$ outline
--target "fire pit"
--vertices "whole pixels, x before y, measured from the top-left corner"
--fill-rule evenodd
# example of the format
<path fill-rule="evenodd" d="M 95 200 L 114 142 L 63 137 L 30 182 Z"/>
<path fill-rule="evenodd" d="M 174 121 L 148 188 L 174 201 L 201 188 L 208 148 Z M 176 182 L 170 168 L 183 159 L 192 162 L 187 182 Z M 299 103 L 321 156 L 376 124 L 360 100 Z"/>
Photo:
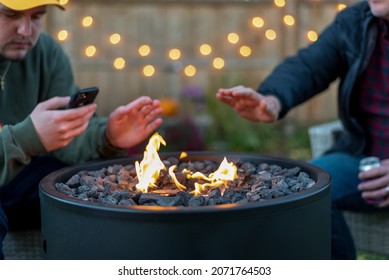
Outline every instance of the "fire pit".
<path fill-rule="evenodd" d="M 225 157 L 232 161 L 241 160 L 255 164 L 268 163 L 288 168 L 298 167 L 312 178 L 315 182 L 310 188 L 297 193 L 264 201 L 205 206 L 198 207 L 192 206 L 185 207 L 109 205 L 91 201 L 81 200 L 58 191 L 55 187 L 58 183 L 64 183 L 76 173 L 83 170 L 95 170 L 114 165 L 126 165 L 141 160 L 141 156 L 132 156 L 127 158 L 95 162 L 63 169 L 49 175 L 42 180 L 40 189 L 45 259 L 52 259 L 330 259 L 330 176 L 324 171 L 307 163 L 287 159 L 235 153 L 226 154 L 202 152 L 189 154 L 183 161 L 205 161 L 222 162 Z M 178 154 L 161 154 L 162 159 L 174 156 L 178 158 Z"/>

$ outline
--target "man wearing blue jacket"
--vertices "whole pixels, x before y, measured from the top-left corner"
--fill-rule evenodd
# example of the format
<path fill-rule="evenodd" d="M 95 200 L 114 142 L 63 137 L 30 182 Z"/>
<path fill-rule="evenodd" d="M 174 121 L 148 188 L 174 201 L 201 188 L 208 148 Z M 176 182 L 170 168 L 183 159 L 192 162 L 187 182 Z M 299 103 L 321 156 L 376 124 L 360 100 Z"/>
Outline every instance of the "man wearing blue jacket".
<path fill-rule="evenodd" d="M 216 95 L 219 100 L 234 108 L 237 113 L 246 119 L 257 122 L 273 122 L 285 116 L 291 109 L 327 89 L 331 83 L 340 78 L 338 98 L 339 117 L 346 129 L 332 149 L 312 163 L 328 171 L 332 177 L 332 259 L 356 259 L 356 254 L 354 245 L 350 232 L 342 215 L 341 209 L 365 211 L 389 211 L 389 120 L 389 0 L 368 0 L 356 4 L 340 12 L 333 23 L 324 30 L 316 42 L 301 50 L 294 56 L 286 58 L 261 84 L 258 91 L 242 86 L 219 90 Z M 381 158 L 381 167 L 359 173 L 358 167 L 360 159 L 367 156 L 373 156 Z"/>

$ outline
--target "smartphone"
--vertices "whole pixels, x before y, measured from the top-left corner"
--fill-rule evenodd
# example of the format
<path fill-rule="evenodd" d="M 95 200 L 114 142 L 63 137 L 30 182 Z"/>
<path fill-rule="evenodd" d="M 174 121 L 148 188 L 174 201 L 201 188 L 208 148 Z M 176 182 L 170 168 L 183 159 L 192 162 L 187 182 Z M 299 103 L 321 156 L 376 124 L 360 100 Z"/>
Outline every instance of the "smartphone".
<path fill-rule="evenodd" d="M 79 89 L 76 94 L 74 94 L 65 109 L 76 108 L 93 103 L 99 91 L 100 90 L 96 87 L 91 87 L 87 88 Z"/>

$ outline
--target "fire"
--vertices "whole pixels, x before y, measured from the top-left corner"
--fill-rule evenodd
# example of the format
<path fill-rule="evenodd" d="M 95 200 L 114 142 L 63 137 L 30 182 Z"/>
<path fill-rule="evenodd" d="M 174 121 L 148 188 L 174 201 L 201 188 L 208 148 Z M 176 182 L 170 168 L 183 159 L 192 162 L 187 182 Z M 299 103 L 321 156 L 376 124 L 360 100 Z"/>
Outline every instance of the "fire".
<path fill-rule="evenodd" d="M 177 166 L 175 165 L 174 165 L 169 168 L 169 174 L 173 181 L 176 186 L 181 190 L 186 190 L 186 187 L 180 183 L 178 181 L 174 173 L 174 169 L 175 170 Z"/>
<path fill-rule="evenodd" d="M 150 188 L 156 187 L 155 183 L 156 183 L 159 177 L 161 170 L 166 170 L 165 166 L 159 157 L 158 152 L 161 144 L 166 145 L 165 140 L 157 132 L 151 137 L 147 146 L 146 147 L 143 160 L 139 163 L 137 160 L 135 163 L 135 167 L 138 179 L 137 189 L 143 192 L 148 192 Z M 229 163 L 226 158 L 224 158 L 218 169 L 213 173 L 211 173 L 208 177 L 202 173 L 198 172 L 193 173 L 192 171 L 186 169 L 181 172 L 189 179 L 195 179 L 207 182 L 201 184 L 195 181 L 195 190 L 193 191 L 194 195 L 199 195 L 210 188 L 214 188 L 223 186 L 226 187 L 227 182 L 237 178 L 237 167 L 231 162 Z M 178 166 L 174 165 L 167 170 L 172 181 L 177 188 L 183 191 L 188 188 L 178 181 L 174 172 Z M 187 157 L 187 153 L 181 152 L 180 159 Z"/>
<path fill-rule="evenodd" d="M 197 172 L 192 175 L 187 175 L 192 178 L 196 178 L 208 181 L 208 183 L 201 184 L 199 183 L 195 183 L 195 189 L 194 194 L 199 195 L 208 188 L 213 187 L 213 188 L 222 186 L 226 186 L 227 181 L 233 180 L 237 178 L 237 167 L 232 163 L 228 163 L 226 158 L 224 158 L 221 164 L 217 170 L 213 173 L 211 173 L 207 178 L 203 173 Z"/>
<path fill-rule="evenodd" d="M 150 139 L 148 144 L 146 147 L 143 160 L 139 163 L 138 161 L 135 162 L 135 166 L 138 179 L 138 183 L 135 187 L 143 192 L 148 192 L 148 188 L 154 186 L 159 176 L 161 170 L 166 169 L 158 154 L 159 149 L 161 144 L 166 145 L 165 140 L 156 132 Z"/>

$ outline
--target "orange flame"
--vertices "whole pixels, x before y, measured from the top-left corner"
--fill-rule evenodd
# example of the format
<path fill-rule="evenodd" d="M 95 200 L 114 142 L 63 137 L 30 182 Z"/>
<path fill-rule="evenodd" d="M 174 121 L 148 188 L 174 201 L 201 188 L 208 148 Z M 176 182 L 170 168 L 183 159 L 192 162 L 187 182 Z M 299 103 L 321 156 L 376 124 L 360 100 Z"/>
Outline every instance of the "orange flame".
<path fill-rule="evenodd" d="M 154 186 L 159 176 L 161 170 L 166 169 L 158 154 L 158 151 L 160 147 L 160 143 L 166 146 L 165 140 L 157 133 L 154 133 L 150 139 L 148 144 L 146 147 L 143 160 L 139 163 L 138 161 L 135 162 L 135 166 L 138 179 L 138 183 L 135 187 L 143 192 L 148 192 L 148 188 Z"/>
<path fill-rule="evenodd" d="M 146 147 L 143 160 L 139 163 L 137 160 L 135 163 L 135 167 L 138 179 L 137 189 L 143 192 L 148 192 L 150 187 L 155 187 L 161 171 L 166 169 L 158 154 L 161 143 L 166 146 L 165 140 L 157 132 L 151 137 L 147 146 Z M 184 174 L 190 179 L 198 179 L 207 182 L 202 184 L 195 182 L 195 190 L 193 191 L 194 195 L 201 195 L 206 189 L 219 187 L 227 184 L 227 181 L 233 180 L 237 178 L 237 167 L 231 162 L 230 164 L 225 157 L 218 169 L 207 177 L 207 176 L 200 172 L 193 173 L 192 171 L 185 169 L 181 172 Z M 174 165 L 169 168 L 168 172 L 171 179 L 177 188 L 183 191 L 187 189 L 187 187 L 183 185 L 178 181 L 174 172 L 178 166 Z M 184 158 L 188 155 L 184 152 L 182 152 L 179 159 Z"/>
<path fill-rule="evenodd" d="M 175 165 L 174 165 L 169 168 L 169 174 L 174 183 L 179 189 L 184 191 L 185 189 L 186 191 L 186 187 L 179 182 L 178 181 L 174 173 L 174 169 L 175 170 L 177 166 Z"/>
<path fill-rule="evenodd" d="M 194 194 L 199 195 L 207 189 L 211 187 L 214 188 L 226 185 L 227 181 L 233 180 L 237 178 L 237 167 L 233 163 L 229 163 L 225 157 L 224 158 L 218 169 L 213 173 L 211 173 L 208 178 L 203 173 L 197 172 L 192 175 L 187 175 L 192 178 L 196 178 L 208 181 L 208 183 L 201 184 L 199 183 L 195 183 L 195 189 Z"/>

